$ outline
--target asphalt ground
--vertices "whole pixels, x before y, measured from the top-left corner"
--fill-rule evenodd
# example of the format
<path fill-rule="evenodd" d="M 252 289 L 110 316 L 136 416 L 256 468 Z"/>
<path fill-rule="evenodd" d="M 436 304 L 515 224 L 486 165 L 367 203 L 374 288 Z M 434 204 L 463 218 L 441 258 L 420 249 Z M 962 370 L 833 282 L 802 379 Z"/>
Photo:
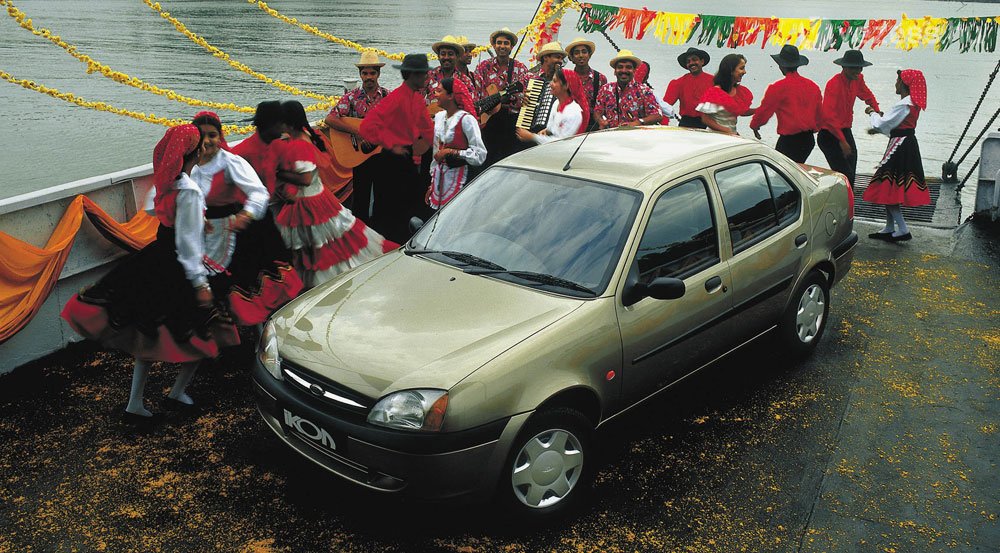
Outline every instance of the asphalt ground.
<path fill-rule="evenodd" d="M 997 231 L 965 224 L 954 231 L 915 227 L 909 244 L 888 244 L 864 238 L 875 226 L 857 223 L 861 238 L 853 270 L 833 292 L 830 325 L 813 358 L 794 365 L 764 342 L 744 348 L 657 397 L 599 433 L 600 469 L 585 506 L 571 518 L 541 529 L 513 522 L 489 506 L 431 504 L 360 492 L 287 450 L 261 421 L 253 406 L 248 375 L 249 347 L 230 351 L 210 369 L 200 371 L 189 390 L 198 405 L 186 410 L 167 410 L 163 400 L 177 368 L 153 365 L 146 400 L 159 415 L 153 422 L 136 426 L 122 419 L 132 369 L 128 357 L 80 344 L 0 379 L 0 553 L 54 551 L 414 552 L 844 551 L 848 552 L 1000 551 L 1000 301 L 997 297 L 1000 251 Z"/>

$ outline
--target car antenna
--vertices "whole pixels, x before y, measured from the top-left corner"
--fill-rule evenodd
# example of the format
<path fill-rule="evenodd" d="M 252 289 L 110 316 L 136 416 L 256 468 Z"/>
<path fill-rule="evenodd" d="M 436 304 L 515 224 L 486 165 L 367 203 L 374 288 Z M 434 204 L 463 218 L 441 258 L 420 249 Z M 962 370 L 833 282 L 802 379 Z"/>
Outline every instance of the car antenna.
<path fill-rule="evenodd" d="M 578 152 L 589 135 L 589 133 L 586 133 L 583 138 L 568 160 L 563 168 L 563 171 L 568 171 L 571 167 L 571 163 L 577 153 Z"/>

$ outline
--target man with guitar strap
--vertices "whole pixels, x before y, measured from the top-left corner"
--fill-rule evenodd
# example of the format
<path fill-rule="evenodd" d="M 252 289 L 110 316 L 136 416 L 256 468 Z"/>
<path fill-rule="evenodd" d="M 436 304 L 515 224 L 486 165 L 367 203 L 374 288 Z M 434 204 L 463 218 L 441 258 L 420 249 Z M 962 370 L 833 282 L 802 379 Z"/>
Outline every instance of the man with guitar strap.
<path fill-rule="evenodd" d="M 480 93 L 475 73 L 470 68 L 473 57 L 473 52 L 477 46 L 477 44 L 470 42 L 466 36 L 460 36 L 457 41 L 463 46 L 464 51 L 459 57 L 457 65 L 457 71 L 461 74 L 467 77 L 472 85 L 472 94 L 477 97 L 481 98 L 483 97 Z"/>
<path fill-rule="evenodd" d="M 479 97 L 486 97 L 490 95 L 490 87 L 496 90 L 505 90 L 513 83 L 522 83 L 527 72 L 526 65 L 510 57 L 513 48 L 517 43 L 519 37 L 506 27 L 491 33 L 490 42 L 497 56 L 480 62 L 476 69 L 476 83 L 479 88 Z M 489 166 L 522 148 L 514 132 L 514 124 L 522 102 L 522 94 L 512 94 L 507 96 L 508 102 L 489 118 L 483 126 L 482 134 L 488 153 L 483 165 L 470 173 L 474 174 L 480 172 Z"/>
<path fill-rule="evenodd" d="M 360 120 L 384 98 L 390 93 L 385 88 L 379 85 L 380 72 L 385 63 L 379 61 L 378 55 L 370 51 L 363 51 L 357 65 L 362 86 L 344 94 L 338 103 L 326 117 L 325 124 L 331 129 L 350 135 L 350 148 L 355 151 L 373 154 L 360 164 L 353 167 L 353 191 L 349 202 L 345 203 L 355 216 L 371 227 L 371 200 L 373 185 L 376 178 L 376 170 L 380 163 L 374 150 L 375 146 L 365 142 L 358 136 Z M 333 154 L 336 158 L 338 150 L 342 151 L 348 145 L 342 144 L 331 136 L 331 144 L 334 149 Z M 354 118 L 354 121 L 347 122 L 342 118 Z M 343 165 L 350 166 L 350 162 Z"/>
<path fill-rule="evenodd" d="M 606 76 L 590 67 L 589 62 L 596 48 L 595 43 L 581 38 L 577 38 L 568 44 L 566 50 L 575 66 L 575 70 L 580 80 L 590 110 L 590 114 L 587 131 L 598 130 L 598 123 L 593 111 L 598 93 L 601 87 L 607 84 L 608 80 Z"/>
<path fill-rule="evenodd" d="M 459 38 L 449 35 L 439 41 L 432 44 L 432 51 L 438 56 L 439 66 L 428 73 L 428 83 L 425 92 L 428 105 L 435 100 L 440 82 L 446 78 L 456 78 L 462 81 L 471 92 L 473 101 L 478 100 L 478 93 L 475 89 L 472 80 L 458 70 L 460 59 L 465 53 L 465 49 Z"/>

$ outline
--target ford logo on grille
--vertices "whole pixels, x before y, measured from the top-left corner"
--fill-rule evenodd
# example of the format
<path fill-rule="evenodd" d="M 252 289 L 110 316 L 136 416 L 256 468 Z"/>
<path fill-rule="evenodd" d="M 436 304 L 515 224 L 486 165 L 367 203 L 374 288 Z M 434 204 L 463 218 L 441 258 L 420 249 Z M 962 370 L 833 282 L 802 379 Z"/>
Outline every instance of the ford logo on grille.
<path fill-rule="evenodd" d="M 309 388 L 310 391 L 313 395 L 318 396 L 323 396 L 324 392 L 325 392 L 323 388 L 316 384 L 311 384 Z"/>

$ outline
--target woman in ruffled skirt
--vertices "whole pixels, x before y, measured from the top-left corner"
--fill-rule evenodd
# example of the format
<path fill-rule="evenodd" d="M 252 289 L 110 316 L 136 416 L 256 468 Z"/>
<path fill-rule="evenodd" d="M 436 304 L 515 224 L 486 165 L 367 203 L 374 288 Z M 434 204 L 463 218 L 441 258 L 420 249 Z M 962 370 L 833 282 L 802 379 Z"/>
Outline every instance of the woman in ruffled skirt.
<path fill-rule="evenodd" d="M 871 107 L 865 108 L 871 119 L 869 134 L 883 133 L 890 137 L 885 154 L 879 163 L 869 185 L 863 195 L 864 201 L 884 205 L 886 212 L 886 225 L 879 231 L 868 235 L 873 239 L 894 242 L 907 241 L 912 238 L 903 216 L 901 206 L 916 207 L 930 204 L 930 195 L 925 179 L 919 147 L 915 134 L 915 129 L 920 112 L 927 108 L 927 91 L 924 75 L 918 70 L 909 69 L 898 71 L 896 91 L 902 99 L 884 114 L 876 113 Z"/>
<path fill-rule="evenodd" d="M 170 128 L 154 150 L 155 213 L 160 222 L 156 239 L 136 254 L 126 259 L 94 285 L 83 290 L 68 301 L 61 315 L 77 333 L 111 348 L 123 350 L 135 358 L 131 390 L 126 412 L 137 417 L 153 416 L 144 406 L 143 393 L 151 361 L 181 363 L 181 370 L 167 398 L 185 404 L 193 403 L 185 391 L 201 360 L 218 356 L 223 347 L 239 344 L 239 336 L 228 306 L 229 289 L 219 280 L 230 253 L 224 243 L 209 236 L 215 228 L 222 228 L 228 220 L 204 220 L 206 191 L 189 177 L 199 158 L 202 137 L 199 128 L 191 124 Z"/>
<path fill-rule="evenodd" d="M 324 187 L 319 174 L 320 164 L 329 163 L 329 156 L 319 135 L 310 127 L 303 106 L 295 100 L 281 103 L 287 139 L 274 141 L 271 147 L 275 149 L 278 168 L 276 193 L 285 201 L 279 207 L 275 220 L 285 244 L 292 252 L 295 267 L 307 289 L 317 286 L 339 274 L 364 263 L 398 247 L 396 243 L 385 239 L 358 219 L 338 201 L 336 197 Z"/>

